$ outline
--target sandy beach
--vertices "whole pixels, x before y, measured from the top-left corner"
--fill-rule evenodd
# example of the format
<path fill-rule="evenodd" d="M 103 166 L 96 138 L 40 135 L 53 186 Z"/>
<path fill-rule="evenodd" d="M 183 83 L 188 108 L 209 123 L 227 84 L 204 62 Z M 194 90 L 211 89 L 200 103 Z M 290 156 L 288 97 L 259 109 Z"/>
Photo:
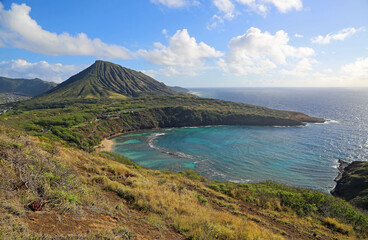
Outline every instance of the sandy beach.
<path fill-rule="evenodd" d="M 114 141 L 109 139 L 103 139 L 100 144 L 96 149 L 97 152 L 107 151 L 110 152 L 112 151 L 114 143 Z"/>

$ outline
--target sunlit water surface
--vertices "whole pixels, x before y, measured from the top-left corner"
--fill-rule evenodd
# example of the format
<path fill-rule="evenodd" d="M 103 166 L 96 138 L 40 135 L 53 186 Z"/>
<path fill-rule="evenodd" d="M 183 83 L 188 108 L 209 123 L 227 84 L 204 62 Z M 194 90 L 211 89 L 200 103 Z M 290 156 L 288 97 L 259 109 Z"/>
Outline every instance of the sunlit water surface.
<path fill-rule="evenodd" d="M 118 153 L 130 158 L 139 164 L 152 169 L 171 169 L 176 171 L 190 168 L 211 179 L 226 180 L 237 182 L 257 182 L 267 180 L 272 180 L 294 186 L 321 190 L 327 192 L 336 185 L 333 180 L 337 174 L 337 160 L 342 159 L 348 161 L 361 160 L 368 161 L 368 89 L 335 89 L 295 88 L 220 88 L 216 89 L 191 89 L 192 92 L 200 96 L 253 104 L 278 109 L 299 111 L 314 116 L 331 120 L 324 124 L 309 124 L 303 127 L 267 127 L 245 126 L 221 126 L 190 128 L 179 128 L 165 129 L 125 135 L 115 138 L 114 152 Z"/>

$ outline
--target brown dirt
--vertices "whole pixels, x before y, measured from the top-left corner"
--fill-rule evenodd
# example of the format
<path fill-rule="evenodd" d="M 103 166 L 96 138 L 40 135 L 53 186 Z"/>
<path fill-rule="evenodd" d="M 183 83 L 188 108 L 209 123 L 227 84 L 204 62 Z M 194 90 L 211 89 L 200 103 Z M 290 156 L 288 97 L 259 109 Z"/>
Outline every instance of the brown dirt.
<path fill-rule="evenodd" d="M 118 221 L 106 215 L 100 214 L 89 214 L 85 216 L 81 217 L 67 214 L 61 215 L 54 211 L 49 211 L 31 212 L 31 211 L 27 213 L 27 221 L 29 229 L 37 233 L 42 234 L 46 234 L 51 236 L 64 235 L 62 236 L 71 235 L 85 234 L 93 232 L 99 232 L 103 230 L 110 229 L 114 228 Z"/>
<path fill-rule="evenodd" d="M 169 240 L 176 239 L 184 239 L 186 238 L 170 227 L 166 226 L 159 228 L 147 223 L 145 214 L 129 207 L 125 201 L 112 192 L 104 191 L 104 195 L 107 201 L 114 205 L 121 203 L 126 204 L 127 208 L 122 215 L 117 215 L 114 217 L 104 214 L 86 213 L 86 216 L 79 216 L 75 214 L 65 214 L 61 215 L 59 212 L 51 210 L 49 211 L 27 212 L 25 220 L 30 230 L 36 233 L 54 237 L 59 236 L 78 235 L 95 234 L 102 231 L 114 229 L 116 227 L 122 227 L 133 233 L 134 233 L 135 239 L 142 240 L 165 239 Z"/>

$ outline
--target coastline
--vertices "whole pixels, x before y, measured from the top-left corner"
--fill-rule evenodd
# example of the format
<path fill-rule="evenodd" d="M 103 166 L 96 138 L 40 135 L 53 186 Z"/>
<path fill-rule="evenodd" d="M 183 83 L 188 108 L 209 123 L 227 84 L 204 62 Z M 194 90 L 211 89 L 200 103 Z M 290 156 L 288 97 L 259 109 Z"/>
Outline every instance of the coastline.
<path fill-rule="evenodd" d="M 346 162 L 340 159 L 338 161 L 339 165 L 337 169 L 339 170 L 339 172 L 335 178 L 334 180 L 336 183 L 335 187 L 329 192 L 334 196 L 338 196 L 339 194 L 338 189 L 338 185 L 344 174 L 345 170 L 351 163 Z"/>
<path fill-rule="evenodd" d="M 139 130 L 126 131 L 120 132 L 113 134 L 108 137 L 103 139 L 100 143 L 100 144 L 95 147 L 95 151 L 98 152 L 106 151 L 108 152 L 112 152 L 113 148 L 115 144 L 114 140 L 111 140 L 114 138 L 123 135 L 136 132 L 138 132 L 141 130 L 137 129 Z M 154 128 L 153 129 L 149 129 L 149 130 L 153 130 L 158 128 Z"/>
<path fill-rule="evenodd" d="M 113 147 L 115 143 L 114 141 L 108 138 L 106 138 L 102 140 L 100 144 L 96 147 L 96 152 L 101 152 L 103 151 L 112 152 L 113 148 Z"/>

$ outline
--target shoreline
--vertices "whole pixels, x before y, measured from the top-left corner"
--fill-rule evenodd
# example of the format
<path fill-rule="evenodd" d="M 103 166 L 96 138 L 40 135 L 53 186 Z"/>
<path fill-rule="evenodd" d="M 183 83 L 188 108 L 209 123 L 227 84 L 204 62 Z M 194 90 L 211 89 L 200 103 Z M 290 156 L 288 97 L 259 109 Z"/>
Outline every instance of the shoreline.
<path fill-rule="evenodd" d="M 95 148 L 96 152 L 104 152 L 102 151 L 112 152 L 115 142 L 112 140 L 108 138 L 106 138 L 102 140 L 100 144 Z"/>
<path fill-rule="evenodd" d="M 98 152 L 106 151 L 108 152 L 112 152 L 113 148 L 115 144 L 115 143 L 112 139 L 119 136 L 123 135 L 138 132 L 142 130 L 131 130 L 133 131 L 120 132 L 113 134 L 108 137 L 104 138 L 100 143 L 100 144 L 95 147 L 95 151 Z M 154 128 L 152 129 L 146 129 L 149 130 L 153 130 L 158 128 Z"/>
<path fill-rule="evenodd" d="M 339 171 L 337 175 L 334 179 L 334 180 L 336 183 L 336 184 L 332 190 L 330 190 L 330 194 L 334 196 L 339 195 L 337 188 L 339 182 L 342 178 L 346 168 L 352 163 L 345 162 L 344 160 L 338 159 L 339 166 L 337 168 Z"/>

